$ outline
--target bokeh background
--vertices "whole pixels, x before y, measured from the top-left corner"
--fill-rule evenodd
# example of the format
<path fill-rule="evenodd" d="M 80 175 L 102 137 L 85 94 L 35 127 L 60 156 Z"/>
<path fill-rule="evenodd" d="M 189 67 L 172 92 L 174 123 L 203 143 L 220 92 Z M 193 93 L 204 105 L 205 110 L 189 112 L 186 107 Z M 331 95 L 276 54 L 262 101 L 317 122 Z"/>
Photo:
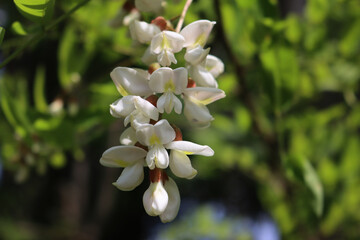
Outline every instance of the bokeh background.
<path fill-rule="evenodd" d="M 125 0 L 63 0 L 55 2 L 53 15 L 42 21 L 27 18 L 20 14 L 13 1 L 0 1 L 0 25 L 5 36 L 0 48 L 1 65 L 16 51 L 16 57 L 0 70 L 0 240 L 18 240 L 173 239 L 238 239 L 245 240 L 310 239 L 360 239 L 360 105 L 359 101 L 360 59 L 360 0 L 194 0 L 186 17 L 185 24 L 200 19 L 217 21 L 208 43 L 212 54 L 222 59 L 226 70 L 218 79 L 219 87 L 226 92 L 227 97 L 209 106 L 215 119 L 208 129 L 195 129 L 183 118 L 171 114 L 166 116 L 183 130 L 184 139 L 212 147 L 216 151 L 213 157 L 192 157 L 192 163 L 199 173 L 194 180 L 175 179 L 180 189 L 182 203 L 178 217 L 172 223 L 162 224 L 158 218 L 147 216 L 142 205 L 142 196 L 148 185 L 147 179 L 132 192 L 121 192 L 111 185 L 117 178 L 122 170 L 105 168 L 98 163 L 102 153 L 111 146 L 119 145 L 119 136 L 124 129 L 122 119 L 113 119 L 109 113 L 109 104 L 120 97 L 109 75 L 113 68 L 122 66 L 146 68 L 139 59 L 147 47 L 136 43 L 129 38 L 128 27 L 122 26 L 119 14 Z M 163 16 L 176 23 L 185 1 L 168 0 Z M 142 18 L 148 22 L 157 16 L 143 13 Z M 178 66 L 185 65 L 180 59 Z"/>

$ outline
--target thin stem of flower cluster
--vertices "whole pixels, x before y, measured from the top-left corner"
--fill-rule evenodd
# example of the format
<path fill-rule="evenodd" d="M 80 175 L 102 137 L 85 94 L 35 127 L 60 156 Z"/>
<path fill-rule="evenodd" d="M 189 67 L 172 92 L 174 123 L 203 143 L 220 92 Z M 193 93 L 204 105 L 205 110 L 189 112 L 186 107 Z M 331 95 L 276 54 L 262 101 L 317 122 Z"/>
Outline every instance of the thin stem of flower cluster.
<path fill-rule="evenodd" d="M 178 32 L 179 33 L 182 27 L 186 14 L 192 2 L 192 0 L 187 0 L 187 2 L 185 4 L 182 12 L 178 23 L 176 28 L 176 32 Z"/>

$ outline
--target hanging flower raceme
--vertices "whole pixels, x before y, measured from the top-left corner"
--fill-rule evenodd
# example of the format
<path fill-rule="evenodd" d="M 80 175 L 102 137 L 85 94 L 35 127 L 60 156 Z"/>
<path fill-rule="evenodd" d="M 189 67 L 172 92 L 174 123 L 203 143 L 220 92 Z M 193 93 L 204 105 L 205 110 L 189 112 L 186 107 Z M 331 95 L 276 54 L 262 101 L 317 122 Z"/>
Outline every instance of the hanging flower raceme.
<path fill-rule="evenodd" d="M 173 110 L 177 114 L 183 114 L 194 125 L 200 127 L 208 127 L 213 119 L 207 105 L 226 96 L 218 86 L 216 79 L 224 70 L 224 65 L 220 59 L 209 54 L 211 48 L 204 48 L 215 22 L 204 20 L 200 20 L 189 24 L 180 31 L 182 24 L 178 24 L 175 31 L 170 21 L 158 16 L 150 23 L 132 19 L 130 26 L 130 37 L 140 43 L 149 45 L 141 60 L 150 67 L 146 70 L 134 68 L 118 67 L 113 70 L 110 75 L 118 91 L 123 96 L 110 105 L 110 114 L 117 118 L 124 118 L 124 125 L 129 127 L 124 130 L 120 137 L 121 146 L 112 147 L 104 152 L 100 160 L 101 164 L 107 167 L 123 168 L 121 175 L 113 185 L 121 190 L 128 191 L 137 187 L 144 180 L 144 169 L 149 172 L 150 184 L 143 196 L 143 205 L 146 212 L 151 216 L 159 216 L 162 222 L 172 221 L 177 215 L 180 207 L 180 197 L 179 190 L 174 180 L 166 174 L 168 167 L 176 177 L 191 179 L 196 176 L 197 170 L 193 168 L 189 155 L 214 156 L 214 151 L 208 146 L 183 140 L 181 130 L 166 119 L 162 119 L 164 113 L 171 114 Z M 135 6 L 139 11 L 157 12 L 162 11 L 164 0 L 135 0 Z M 177 61 L 175 54 L 180 52 L 184 47 L 186 50 L 184 56 L 186 67 L 171 68 Z"/>

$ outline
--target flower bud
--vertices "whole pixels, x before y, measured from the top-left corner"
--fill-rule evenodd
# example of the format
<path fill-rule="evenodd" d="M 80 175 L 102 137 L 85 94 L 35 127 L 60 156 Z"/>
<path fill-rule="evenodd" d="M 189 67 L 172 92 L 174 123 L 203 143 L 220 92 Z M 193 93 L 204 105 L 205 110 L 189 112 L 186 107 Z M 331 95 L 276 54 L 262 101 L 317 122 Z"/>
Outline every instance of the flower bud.
<path fill-rule="evenodd" d="M 162 181 L 157 181 L 159 182 L 151 182 L 149 187 L 145 192 L 143 196 L 143 203 L 146 213 L 151 216 L 156 216 L 162 214 L 165 210 L 168 204 L 169 197 L 162 183 Z"/>
<path fill-rule="evenodd" d="M 158 17 L 156 17 L 153 21 L 152 19 L 151 23 L 159 27 L 161 31 L 163 31 L 167 29 L 167 22 L 165 18 L 161 16 Z"/>

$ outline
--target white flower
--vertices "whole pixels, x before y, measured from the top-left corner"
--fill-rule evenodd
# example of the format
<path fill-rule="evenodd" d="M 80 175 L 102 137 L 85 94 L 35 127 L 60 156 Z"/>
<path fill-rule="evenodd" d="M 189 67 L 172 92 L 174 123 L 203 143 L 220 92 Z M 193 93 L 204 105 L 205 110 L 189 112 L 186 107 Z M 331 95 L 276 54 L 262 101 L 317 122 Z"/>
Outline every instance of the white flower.
<path fill-rule="evenodd" d="M 130 122 L 135 129 L 142 125 L 142 124 L 149 123 L 150 119 L 157 121 L 158 120 L 159 112 L 157 108 L 149 102 L 141 97 L 137 96 L 128 95 L 118 100 L 110 105 L 110 112 L 112 116 L 117 117 L 125 117 L 124 123 L 125 127 Z"/>
<path fill-rule="evenodd" d="M 146 22 L 136 20 L 132 22 L 129 27 L 130 31 L 130 36 L 131 34 L 132 39 L 136 40 L 141 43 L 149 43 L 156 34 L 160 33 L 160 28 L 154 24 L 150 24 Z"/>
<path fill-rule="evenodd" d="M 189 158 L 187 155 L 197 154 L 198 155 L 209 156 L 213 156 L 214 152 L 209 146 L 203 145 L 199 145 L 191 142 L 185 141 L 174 141 L 164 146 L 168 149 L 171 149 L 170 156 L 170 168 L 173 173 L 177 176 L 183 178 L 192 179 L 198 173 L 192 166 Z"/>
<path fill-rule="evenodd" d="M 149 87 L 148 82 L 149 74 L 147 71 L 139 69 L 135 69 L 124 67 L 116 67 L 110 74 L 111 77 L 119 92 L 123 96 L 131 95 L 146 96 L 151 95 L 152 91 Z"/>
<path fill-rule="evenodd" d="M 145 161 L 145 157 L 147 153 L 144 149 L 134 146 L 117 146 L 109 149 L 104 152 L 99 162 L 104 166 L 109 167 L 123 167 L 124 169 L 121 174 L 117 181 L 112 184 L 117 187 L 117 188 L 124 191 L 128 191 L 132 190 L 136 187 L 143 181 L 144 175 L 143 168 Z"/>
<path fill-rule="evenodd" d="M 159 63 L 163 66 L 170 66 L 172 62 L 173 63 L 177 64 L 177 60 L 175 58 L 174 53 L 176 53 L 182 50 L 184 42 L 185 41 L 183 36 L 178 33 L 171 31 L 162 31 L 153 37 L 151 43 L 150 48 L 150 52 L 153 54 L 157 55 L 157 59 Z"/>
<path fill-rule="evenodd" d="M 184 46 L 186 49 L 186 53 L 184 57 L 186 61 L 192 65 L 197 65 L 201 63 L 209 52 L 211 48 L 203 49 L 207 41 L 209 35 L 215 23 L 207 20 L 200 20 L 192 23 L 186 26 L 185 28 L 181 30 L 180 34 L 184 37 L 185 41 Z"/>
<path fill-rule="evenodd" d="M 143 12 L 151 12 L 158 13 L 162 8 L 164 4 L 164 1 L 162 0 L 135 0 L 135 5 L 137 9 Z"/>
<path fill-rule="evenodd" d="M 224 64 L 221 59 L 217 58 L 217 57 L 212 55 L 208 55 L 206 58 L 206 62 L 205 66 L 206 70 L 212 74 L 214 78 L 218 77 L 220 74 L 224 72 Z"/>
<path fill-rule="evenodd" d="M 166 208 L 164 212 L 160 214 L 160 218 L 163 223 L 170 222 L 175 219 L 178 213 L 180 205 L 180 196 L 178 188 L 174 180 L 170 178 L 164 182 L 164 187 L 168 195 L 168 203 Z"/>
<path fill-rule="evenodd" d="M 225 93 L 222 90 L 215 88 L 195 87 L 193 88 L 187 88 L 184 92 L 184 113 L 190 122 L 200 127 L 208 127 L 213 119 L 206 106 L 207 105 L 215 101 L 225 97 Z"/>
<path fill-rule="evenodd" d="M 212 55 L 207 55 L 204 61 L 196 65 L 190 65 L 188 68 L 190 77 L 200 86 L 207 87 L 217 88 L 219 83 L 214 79 L 224 71 L 224 65 L 222 61 L 218 58 Z"/>
<path fill-rule="evenodd" d="M 157 107 L 162 114 L 164 110 L 168 113 L 170 113 L 174 107 L 176 113 L 180 114 L 182 110 L 182 104 L 180 100 L 174 94 L 180 95 L 185 90 L 187 86 L 188 78 L 187 70 L 181 67 L 174 70 L 170 68 L 166 67 L 162 67 L 153 72 L 150 78 L 149 85 L 152 90 L 157 93 L 163 93 L 163 95 L 158 99 L 157 103 Z"/>
<path fill-rule="evenodd" d="M 119 139 L 121 144 L 126 145 L 135 145 L 137 141 L 136 136 L 136 132 L 134 128 L 130 127 L 126 129 L 125 129 L 121 135 L 120 134 L 120 139 Z"/>
<path fill-rule="evenodd" d="M 210 48 L 205 49 L 205 50 L 199 45 L 195 48 L 191 49 L 187 51 L 186 52 L 184 56 L 185 60 L 192 65 L 198 65 L 204 62 L 210 50 Z"/>
<path fill-rule="evenodd" d="M 151 182 L 149 187 L 145 192 L 143 196 L 143 203 L 146 213 L 151 216 L 156 216 L 162 214 L 165 210 L 168 204 L 169 197 L 167 192 L 164 188 L 164 187 L 161 181 L 156 182 Z"/>
<path fill-rule="evenodd" d="M 136 131 L 136 136 L 139 142 L 143 145 L 149 147 L 148 153 L 146 157 L 146 163 L 150 169 L 154 169 L 155 166 L 161 169 L 167 168 L 169 164 L 169 156 L 163 144 L 169 143 L 174 140 L 175 136 L 175 132 L 166 119 L 162 119 L 154 125 L 149 124 L 145 124 L 140 127 Z"/>
<path fill-rule="evenodd" d="M 212 29 L 216 22 L 214 22 L 207 20 L 198 20 L 188 25 L 182 29 L 180 33 L 184 38 L 185 40 L 184 47 L 188 49 L 192 49 L 197 47 L 198 46 L 204 47 L 207 41 L 209 35 Z"/>

